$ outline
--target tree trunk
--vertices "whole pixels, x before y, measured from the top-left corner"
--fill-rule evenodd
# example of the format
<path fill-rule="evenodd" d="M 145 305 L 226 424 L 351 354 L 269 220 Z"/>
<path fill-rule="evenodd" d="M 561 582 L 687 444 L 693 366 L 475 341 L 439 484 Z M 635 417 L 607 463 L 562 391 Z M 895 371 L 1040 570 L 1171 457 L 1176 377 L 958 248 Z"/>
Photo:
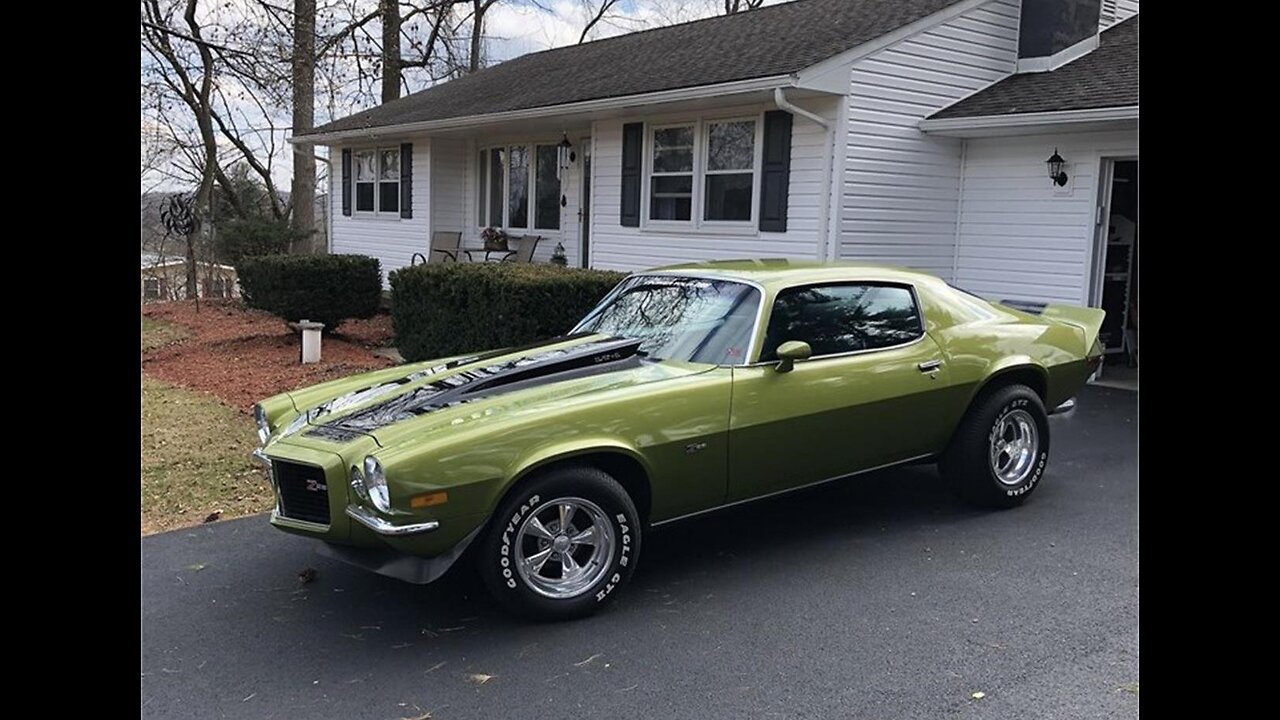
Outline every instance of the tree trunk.
<path fill-rule="evenodd" d="M 483 26 L 484 16 L 492 0 L 473 0 L 473 21 L 470 48 L 468 72 L 473 73 L 479 70 L 482 65 L 483 43 Z"/>
<path fill-rule="evenodd" d="M 292 75 L 292 127 L 295 136 L 314 127 L 315 59 L 315 24 L 316 0 L 294 0 Z M 292 159 L 293 171 L 290 200 L 292 207 L 291 223 L 293 228 L 306 234 L 300 249 L 306 252 L 319 252 L 315 222 L 316 162 L 313 155 L 314 146 L 310 144 L 295 145 Z"/>
<path fill-rule="evenodd" d="M 399 98 L 401 82 L 401 46 L 400 41 L 401 19 L 398 0 L 380 0 L 380 9 L 382 16 L 382 62 L 381 101 L 385 103 Z"/>
<path fill-rule="evenodd" d="M 210 103 L 214 70 L 213 54 L 207 45 L 201 42 L 197 46 L 202 63 L 202 73 L 198 98 L 193 104 L 197 107 L 197 123 L 203 143 L 204 153 L 201 181 L 196 194 L 194 212 L 199 221 L 194 231 L 187 236 L 186 274 L 187 278 L 186 299 L 198 299 L 198 279 L 196 261 L 196 237 L 202 230 L 211 207 L 211 196 L 218 163 L 216 139 L 214 133 Z M 197 0 L 188 0 L 184 14 L 184 18 L 193 37 L 202 41 L 201 29 L 196 19 Z"/>

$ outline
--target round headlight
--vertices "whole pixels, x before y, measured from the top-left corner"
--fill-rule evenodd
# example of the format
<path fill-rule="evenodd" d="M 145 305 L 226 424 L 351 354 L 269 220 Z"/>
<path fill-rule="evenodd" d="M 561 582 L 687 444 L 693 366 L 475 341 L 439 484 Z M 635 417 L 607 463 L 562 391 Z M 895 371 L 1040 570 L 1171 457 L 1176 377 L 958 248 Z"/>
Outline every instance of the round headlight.
<path fill-rule="evenodd" d="M 265 445 L 271 436 L 271 431 L 269 423 L 266 416 L 266 412 L 260 404 L 254 406 L 253 411 L 259 438 L 261 444 Z"/>
<path fill-rule="evenodd" d="M 383 512 L 389 512 L 391 508 L 385 473 L 379 461 L 374 456 L 368 456 L 364 459 L 363 468 L 366 488 L 372 502 L 377 509 Z"/>

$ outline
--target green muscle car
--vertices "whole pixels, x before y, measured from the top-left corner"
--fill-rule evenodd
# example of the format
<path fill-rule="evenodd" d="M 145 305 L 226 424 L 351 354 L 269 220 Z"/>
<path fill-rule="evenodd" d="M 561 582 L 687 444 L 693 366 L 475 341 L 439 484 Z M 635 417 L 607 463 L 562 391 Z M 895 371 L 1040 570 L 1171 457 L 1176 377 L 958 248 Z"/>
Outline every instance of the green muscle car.
<path fill-rule="evenodd" d="M 322 540 L 321 552 L 386 575 L 421 584 L 437 579 L 469 549 L 494 596 L 514 611 L 544 619 L 587 615 L 615 595 L 634 573 L 649 528 L 723 507 L 898 464 L 935 460 L 962 497 L 985 506 L 1012 507 L 1026 500 L 1043 477 L 1049 446 L 1048 413 L 1067 408 L 1100 361 L 1101 310 L 1059 305 L 1010 306 L 986 301 L 924 273 L 869 265 L 760 260 L 688 264 L 635 274 L 622 281 L 568 335 L 537 344 L 417 363 L 338 380 L 272 397 L 254 408 L 262 446 L 254 455 L 268 465 L 277 503 L 270 522 L 282 530 Z"/>

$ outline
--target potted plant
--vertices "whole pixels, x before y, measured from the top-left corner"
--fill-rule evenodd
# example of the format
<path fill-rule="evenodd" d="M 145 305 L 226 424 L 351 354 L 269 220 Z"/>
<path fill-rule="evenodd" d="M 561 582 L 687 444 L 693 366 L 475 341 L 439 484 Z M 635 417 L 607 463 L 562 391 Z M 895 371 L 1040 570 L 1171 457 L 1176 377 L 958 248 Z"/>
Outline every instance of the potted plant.
<path fill-rule="evenodd" d="M 492 227 L 488 227 L 482 231 L 481 236 L 483 243 L 483 249 L 486 251 L 509 251 L 508 243 L 509 237 L 506 232 L 500 229 Z"/>

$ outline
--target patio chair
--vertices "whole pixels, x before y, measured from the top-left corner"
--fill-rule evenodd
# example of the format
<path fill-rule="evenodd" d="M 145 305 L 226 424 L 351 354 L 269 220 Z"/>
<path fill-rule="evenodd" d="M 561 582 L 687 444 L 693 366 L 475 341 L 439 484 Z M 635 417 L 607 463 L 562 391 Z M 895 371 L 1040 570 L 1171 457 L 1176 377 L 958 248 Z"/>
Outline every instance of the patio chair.
<path fill-rule="evenodd" d="M 462 239 L 462 232 L 439 231 L 432 234 L 430 250 L 433 259 L 438 253 L 441 257 L 440 262 L 458 262 L 458 255 L 461 249 Z M 416 265 L 420 259 L 423 264 L 429 262 L 428 258 L 421 253 L 414 253 L 411 259 L 411 265 Z"/>
<path fill-rule="evenodd" d="M 500 260 L 503 262 L 509 262 L 529 264 L 533 262 L 533 256 L 542 237 L 537 235 L 525 235 L 520 238 L 517 250 L 509 253 Z"/>

